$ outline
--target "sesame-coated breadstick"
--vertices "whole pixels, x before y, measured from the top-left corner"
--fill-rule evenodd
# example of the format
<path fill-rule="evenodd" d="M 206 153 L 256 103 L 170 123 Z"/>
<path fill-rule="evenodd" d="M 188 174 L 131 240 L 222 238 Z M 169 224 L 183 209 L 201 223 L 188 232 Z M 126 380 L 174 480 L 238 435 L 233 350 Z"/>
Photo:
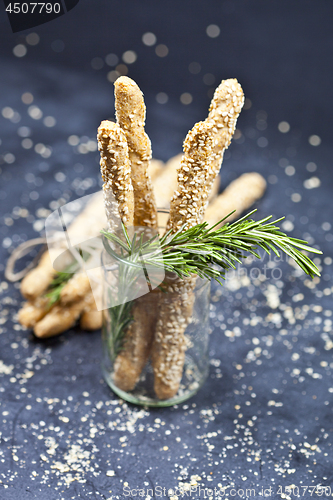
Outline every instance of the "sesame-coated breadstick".
<path fill-rule="evenodd" d="M 101 298 L 102 288 L 101 284 L 96 288 L 95 288 L 93 293 L 94 299 L 88 302 L 83 311 L 80 318 L 80 327 L 84 330 L 92 331 L 93 330 L 100 329 L 102 326 L 102 311 L 98 311 L 96 305 L 96 295 L 98 299 Z"/>
<path fill-rule="evenodd" d="M 50 251 L 43 252 L 43 254 L 36 268 L 29 272 L 22 281 L 20 289 L 21 293 L 24 297 L 30 301 L 34 301 L 37 297 L 45 292 L 53 278 L 56 273 L 56 271 L 53 267 L 49 252 Z"/>
<path fill-rule="evenodd" d="M 148 170 L 149 162 L 151 158 L 151 145 L 150 140 L 144 130 L 146 110 L 142 92 L 136 83 L 128 77 L 122 76 L 116 80 L 114 85 L 115 91 L 115 105 L 117 121 L 121 128 L 125 133 L 129 149 L 129 157 L 131 168 L 131 176 L 134 193 L 134 226 L 140 226 L 157 227 L 157 216 L 156 205 Z"/>
<path fill-rule="evenodd" d="M 133 189 L 131 181 L 131 172 L 128 151 L 128 147 L 125 135 L 119 125 L 113 122 L 105 120 L 101 124 L 98 129 L 98 147 L 101 155 L 100 160 L 101 171 L 104 183 L 103 186 L 105 208 L 108 222 L 109 230 L 114 230 L 120 225 L 115 221 L 119 215 L 125 226 L 132 226 L 133 222 L 134 204 Z"/>
<path fill-rule="evenodd" d="M 130 175 L 130 166 L 127 151 L 127 143 L 125 135 L 119 125 L 111 122 L 102 122 L 98 132 L 99 146 L 101 153 L 101 171 L 105 182 L 103 187 L 104 191 L 110 190 L 119 204 L 119 212 L 126 227 L 133 224 L 133 191 L 128 188 L 132 186 Z M 135 302 L 132 313 L 133 321 L 124 335 L 124 347 L 116 359 L 113 374 L 116 385 L 127 390 L 134 387 L 148 357 L 152 333 L 152 329 L 145 320 L 151 318 L 146 310 L 143 314 L 145 297 L 140 297 Z M 115 208 L 106 204 L 107 217 L 112 230 L 112 216 Z M 142 225 L 149 225 L 146 218 L 142 221 Z M 125 176 L 121 173 L 125 168 Z M 129 196 L 123 196 L 122 192 Z"/>
<path fill-rule="evenodd" d="M 40 338 L 46 338 L 55 336 L 65 331 L 73 326 L 87 306 L 94 303 L 94 299 L 91 292 L 82 299 L 65 306 L 59 305 L 55 305 L 48 314 L 35 325 L 34 330 L 35 335 Z"/>
<path fill-rule="evenodd" d="M 236 211 L 222 223 L 230 222 L 238 218 L 242 212 L 249 208 L 252 204 L 263 196 L 266 188 L 266 180 L 258 173 L 252 172 L 243 174 L 228 185 L 221 195 L 218 196 L 212 203 L 208 205 L 205 215 L 205 219 L 209 225 L 214 225 L 229 213 L 236 209 Z"/>
<path fill-rule="evenodd" d="M 152 363 L 154 371 L 154 390 L 157 397 L 162 400 L 172 398 L 178 391 L 183 372 L 185 358 L 186 344 L 186 338 L 184 333 L 190 321 L 194 299 L 194 295 L 193 291 L 196 283 L 196 276 L 192 276 L 184 279 L 180 279 L 167 273 L 163 286 L 165 293 L 160 293 L 160 298 L 155 332 L 152 347 Z"/>
<path fill-rule="evenodd" d="M 91 291 L 90 280 L 85 272 L 79 272 L 74 274 L 72 278 L 68 281 L 61 291 L 60 296 L 61 305 L 65 305 L 81 299 L 89 292 Z"/>
<path fill-rule="evenodd" d="M 41 296 L 36 298 L 33 302 L 25 302 L 21 308 L 18 313 L 18 319 L 21 324 L 29 329 L 34 327 L 36 323 L 42 319 L 50 310 L 49 303 L 49 298 Z"/>
<path fill-rule="evenodd" d="M 169 208 L 170 200 L 177 186 L 177 170 L 180 164 L 182 155 L 179 154 L 169 160 L 165 165 L 158 176 L 154 179 L 153 184 L 157 208 Z"/>
<path fill-rule="evenodd" d="M 213 177 L 208 181 L 212 183 L 220 169 L 224 153 L 230 144 L 233 135 L 235 130 L 238 117 L 244 104 L 244 96 L 242 88 L 236 79 L 223 80 L 215 91 L 210 106 L 207 121 L 211 121 L 216 127 L 214 138 L 214 152 L 216 156 L 211 167 Z"/>
<path fill-rule="evenodd" d="M 133 321 L 129 326 L 125 334 L 123 346 L 115 361 L 114 368 L 113 379 L 116 386 L 125 391 L 129 391 L 133 390 L 148 359 L 151 350 L 151 346 L 156 322 L 159 291 L 157 289 L 152 292 L 146 294 L 135 300 L 131 312 L 133 317 Z"/>
<path fill-rule="evenodd" d="M 208 118 L 203 122 L 198 122 L 188 134 L 184 142 L 184 153 L 178 173 L 178 186 L 171 201 L 170 210 L 170 216 L 167 227 L 176 233 L 185 223 L 187 229 L 199 223 L 203 220 L 211 189 L 220 169 L 224 151 L 229 146 L 231 138 L 234 132 L 237 118 L 242 107 L 244 99 L 242 90 L 236 79 L 222 82 L 216 91 L 211 105 Z M 194 299 L 195 277 L 182 279 L 176 278 L 173 287 L 177 288 L 178 295 L 171 295 L 168 303 L 163 303 L 164 297 L 161 297 L 157 325 L 152 348 L 152 359 L 154 371 L 154 389 L 158 399 L 167 399 L 172 397 L 177 393 L 182 376 L 186 346 L 184 333 L 190 320 Z"/>
<path fill-rule="evenodd" d="M 164 162 L 161 160 L 156 159 L 152 158 L 150 161 L 148 169 L 148 172 L 151 179 L 153 181 L 158 177 L 163 170 Z"/>
<path fill-rule="evenodd" d="M 164 284 L 167 290 L 167 294 L 161 294 L 159 306 L 157 323 L 152 348 L 152 363 L 154 371 L 154 390 L 159 399 L 169 399 L 177 393 L 182 376 L 185 357 L 186 341 L 184 334 L 190 320 L 194 298 L 193 292 L 196 281 L 196 275 L 183 279 L 167 274 Z M 184 142 L 184 155 L 178 173 L 178 187 L 171 201 L 170 216 L 168 226 L 174 233 L 186 223 L 188 227 L 192 227 L 200 222 L 201 206 L 208 198 L 207 181 L 210 175 L 210 166 L 214 158 L 213 147 L 213 131 L 214 125 L 208 122 L 198 122 L 188 134 Z"/>
<path fill-rule="evenodd" d="M 101 328 L 102 326 L 102 312 L 97 310 L 98 309 L 91 310 L 87 311 L 83 311 L 80 318 L 80 325 L 81 329 L 88 331 L 93 331 Z"/>
<path fill-rule="evenodd" d="M 208 193 L 207 182 L 212 176 L 211 169 L 211 165 L 215 157 L 213 149 L 214 145 L 214 125 L 208 121 L 196 123 L 190 132 L 189 130 L 183 146 L 184 152 L 181 164 L 178 170 L 178 184 L 170 203 L 170 216 L 166 230 L 172 229 L 174 233 L 181 228 L 185 223 L 188 229 L 201 222 L 201 206 L 205 203 L 208 198 Z"/>

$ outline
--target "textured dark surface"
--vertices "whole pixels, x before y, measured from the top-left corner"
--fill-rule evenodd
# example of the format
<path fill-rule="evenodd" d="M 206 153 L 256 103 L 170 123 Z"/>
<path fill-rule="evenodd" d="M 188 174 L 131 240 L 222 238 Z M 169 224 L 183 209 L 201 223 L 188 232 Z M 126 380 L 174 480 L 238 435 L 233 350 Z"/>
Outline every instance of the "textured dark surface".
<path fill-rule="evenodd" d="M 98 190 L 99 178 L 95 134 L 100 121 L 113 115 L 112 85 L 106 75 L 115 67 L 92 68 L 91 61 L 115 53 L 120 59 L 125 51 L 134 50 L 138 59 L 127 68 L 144 92 L 147 106 L 147 129 L 153 144 L 154 157 L 165 160 L 178 152 L 188 128 L 205 117 L 212 90 L 222 78 L 237 77 L 253 105 L 242 112 L 237 125 L 243 135 L 229 147 L 221 175 L 223 187 L 243 172 L 257 170 L 268 180 L 267 194 L 258 205 L 257 217 L 287 215 L 282 227 L 297 237 L 304 237 L 325 252 L 319 261 L 323 277 L 314 283 L 285 261 L 268 263 L 268 259 L 244 267 L 245 276 L 231 275 L 223 289 L 215 286 L 212 300 L 211 371 L 204 388 L 186 404 L 167 409 L 143 410 L 118 401 L 102 379 L 100 367 L 100 333 L 87 334 L 76 328 L 59 337 L 42 343 L 18 325 L 16 316 L 21 300 L 18 287 L 1 278 L 0 385 L 0 500 L 123 498 L 127 487 L 145 489 L 143 499 L 153 495 L 147 488 L 173 488 L 192 481 L 191 498 L 203 498 L 203 490 L 194 491 L 195 482 L 203 488 L 226 488 L 223 498 L 242 498 L 242 491 L 252 487 L 257 498 L 263 487 L 270 498 L 280 498 L 286 487 L 295 484 L 304 498 L 312 498 L 305 486 L 325 485 L 333 487 L 332 461 L 332 345 L 332 147 L 331 142 L 333 105 L 332 74 L 333 46 L 331 1 L 170 1 L 81 1 L 69 14 L 33 30 L 41 38 L 37 45 L 26 44 L 27 31 L 13 35 L 2 6 L 0 16 L 1 77 L 0 82 L 1 253 L 0 268 L 2 273 L 10 251 L 22 241 L 38 236 L 47 210 L 54 210 L 58 204 Z M 31 149 L 25 149 L 21 144 L 22 127 L 30 127 Z M 33 110 L 20 99 L 29 91 L 43 116 Z M 158 39 L 153 47 L 142 44 L 142 34 L 153 31 Z M 206 35 L 206 26 L 219 25 L 220 34 L 215 39 Z M 13 56 L 13 47 L 23 43 L 28 50 L 24 57 Z M 165 44 L 170 51 L 165 58 L 156 56 L 156 45 Z M 192 104 L 183 105 L 179 97 L 186 92 L 193 96 Z M 282 120 L 291 124 L 288 133 L 281 133 L 277 127 Z M 84 146 L 71 146 L 67 139 L 76 134 Z M 155 97 L 160 91 L 168 95 L 168 102 L 160 105 Z M 200 73 L 191 74 L 188 68 L 194 61 L 201 65 Z M 56 125 L 47 128 L 42 120 L 52 115 Z M 322 143 L 313 147 L 308 138 L 318 135 Z"/>

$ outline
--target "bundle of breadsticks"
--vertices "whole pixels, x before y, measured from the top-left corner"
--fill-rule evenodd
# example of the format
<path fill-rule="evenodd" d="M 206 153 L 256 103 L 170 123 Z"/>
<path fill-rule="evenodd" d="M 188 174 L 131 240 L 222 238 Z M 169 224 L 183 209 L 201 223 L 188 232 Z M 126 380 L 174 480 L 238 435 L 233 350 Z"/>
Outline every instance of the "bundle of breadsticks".
<path fill-rule="evenodd" d="M 115 229 L 113 216 L 116 209 L 125 226 L 168 227 L 175 231 L 185 222 L 190 226 L 206 219 L 212 225 L 232 211 L 237 210 L 228 220 L 233 220 L 263 195 L 266 185 L 265 180 L 256 172 L 244 174 L 231 183 L 222 194 L 218 195 L 219 181 L 218 174 L 224 151 L 230 142 L 243 101 L 243 93 L 236 80 L 223 81 L 216 91 L 206 120 L 196 125 L 189 133 L 184 144 L 184 154 L 172 158 L 164 165 L 162 161 L 151 159 L 151 143 L 144 129 L 145 119 L 145 106 L 142 94 L 135 82 L 126 77 L 120 77 L 115 83 L 115 102 L 117 123 L 103 121 L 98 131 L 98 140 L 101 157 L 101 170 L 104 182 L 103 191 L 95 195 L 85 209 L 69 228 L 69 234 L 89 238 L 94 236 L 107 225 L 110 230 Z M 160 304 L 159 317 L 151 315 L 151 293 L 136 300 L 132 312 L 134 319 L 127 330 L 125 346 L 115 363 L 114 378 L 116 385 L 125 390 L 133 389 L 147 360 L 151 356 L 155 373 L 155 390 L 161 399 L 172 396 L 178 389 L 185 349 L 184 332 L 190 317 L 195 279 L 168 282 L 168 275 L 165 281 L 170 297 L 175 294 L 174 303 Z M 76 273 L 63 287 L 57 301 L 51 304 L 47 295 L 53 279 L 58 275 L 52 264 L 52 252 L 44 252 L 37 267 L 28 273 L 21 283 L 21 292 L 27 301 L 19 312 L 19 321 L 28 328 L 33 328 L 36 337 L 44 338 L 56 335 L 70 328 L 79 320 L 82 330 L 94 330 L 100 328 L 103 314 L 96 309 L 88 277 L 84 272 Z M 169 221 L 163 220 L 163 214 L 157 214 L 156 208 L 170 208 Z M 167 323 L 172 326 L 169 333 L 163 318 L 171 315 L 173 319 Z M 174 333 L 172 346 L 165 341 L 171 331 Z M 116 208 L 110 200 L 110 192 L 117 201 Z M 164 361 L 173 357 L 174 367 Z"/>

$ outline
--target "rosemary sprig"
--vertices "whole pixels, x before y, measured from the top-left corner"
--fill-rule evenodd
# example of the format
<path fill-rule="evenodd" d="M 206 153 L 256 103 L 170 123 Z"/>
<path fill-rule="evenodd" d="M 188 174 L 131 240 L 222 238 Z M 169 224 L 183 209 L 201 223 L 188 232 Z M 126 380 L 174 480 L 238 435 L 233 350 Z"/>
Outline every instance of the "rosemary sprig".
<path fill-rule="evenodd" d="M 209 228 L 206 222 L 187 229 L 184 225 L 174 234 L 170 231 L 160 238 L 154 237 L 144 243 L 135 239 L 130 240 L 125 226 L 122 226 L 124 240 L 105 230 L 101 231 L 104 237 L 104 247 L 115 258 L 115 252 L 107 242 L 107 240 L 121 245 L 122 253 L 128 256 L 140 253 L 144 265 L 163 267 L 168 271 L 176 273 L 181 279 L 194 273 L 203 278 L 214 279 L 221 284 L 220 278 L 224 279 L 226 270 L 236 267 L 236 263 L 241 263 L 244 258 L 251 254 L 260 259 L 260 255 L 255 251 L 260 248 L 270 255 L 271 251 L 280 257 L 280 250 L 288 255 L 302 268 L 304 272 L 312 277 L 320 275 L 318 268 L 304 252 L 311 252 L 317 254 L 323 254 L 320 250 L 308 246 L 306 241 L 290 237 L 281 231 L 275 224 L 284 219 L 283 217 L 271 222 L 272 215 L 258 221 L 249 218 L 256 210 L 254 210 L 232 224 L 228 223 L 216 229 L 230 214 L 213 226 Z"/>
<path fill-rule="evenodd" d="M 46 293 L 43 295 L 49 299 L 47 304 L 50 309 L 53 305 L 60 300 L 61 291 L 67 283 L 73 276 L 73 275 L 79 271 L 81 264 L 76 260 L 75 260 L 66 267 L 65 267 L 64 271 L 60 271 L 56 273 L 54 278 L 50 283 L 46 292 Z M 78 251 L 84 261 L 88 260 L 89 256 L 89 253 L 85 251 L 79 249 Z"/>
<path fill-rule="evenodd" d="M 127 328 L 133 319 L 132 314 L 131 316 L 132 300 L 125 303 L 116 306 L 108 308 L 110 327 L 109 331 L 105 333 L 108 345 L 108 351 L 110 354 L 112 360 L 114 360 L 119 353 L 122 348 L 124 343 L 123 340 L 124 334 Z"/>
<path fill-rule="evenodd" d="M 61 291 L 72 276 L 72 274 L 70 274 L 63 272 L 58 272 L 55 277 L 51 282 L 45 295 L 48 299 L 48 307 L 50 307 L 60 300 Z"/>

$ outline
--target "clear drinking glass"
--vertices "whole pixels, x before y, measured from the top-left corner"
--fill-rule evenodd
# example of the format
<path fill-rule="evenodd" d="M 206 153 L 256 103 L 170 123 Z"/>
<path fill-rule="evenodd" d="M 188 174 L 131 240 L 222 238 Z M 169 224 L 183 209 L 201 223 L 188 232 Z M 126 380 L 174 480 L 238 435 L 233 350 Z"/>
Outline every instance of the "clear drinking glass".
<path fill-rule="evenodd" d="M 148 406 L 168 406 L 185 401 L 197 392 L 203 384 L 208 374 L 209 365 L 208 354 L 210 287 L 210 281 L 194 276 L 182 280 L 175 274 L 159 269 L 154 280 L 152 268 L 139 272 L 135 268 L 139 259 L 135 262 L 119 258 L 119 252 L 115 261 L 104 249 L 102 256 L 102 264 L 104 275 L 102 336 L 103 340 L 103 356 L 102 367 L 105 379 L 113 391 L 123 399 L 132 403 Z"/>

